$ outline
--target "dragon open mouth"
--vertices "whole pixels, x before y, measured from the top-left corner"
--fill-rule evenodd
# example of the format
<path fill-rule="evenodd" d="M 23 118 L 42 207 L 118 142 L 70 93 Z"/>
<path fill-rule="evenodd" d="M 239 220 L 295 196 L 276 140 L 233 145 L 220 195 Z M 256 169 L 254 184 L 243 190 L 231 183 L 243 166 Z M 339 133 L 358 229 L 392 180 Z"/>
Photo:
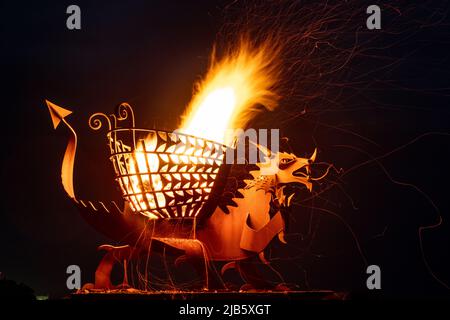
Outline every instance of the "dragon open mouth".
<path fill-rule="evenodd" d="M 309 171 L 307 167 L 305 166 L 298 169 L 293 172 L 292 173 L 293 176 L 298 177 L 304 177 L 309 178 Z"/>

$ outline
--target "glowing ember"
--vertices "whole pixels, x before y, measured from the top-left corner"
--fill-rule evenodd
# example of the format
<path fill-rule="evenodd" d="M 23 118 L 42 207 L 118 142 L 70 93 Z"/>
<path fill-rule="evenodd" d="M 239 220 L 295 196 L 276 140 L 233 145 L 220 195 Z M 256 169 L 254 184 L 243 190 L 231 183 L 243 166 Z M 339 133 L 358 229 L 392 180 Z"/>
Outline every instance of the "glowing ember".
<path fill-rule="evenodd" d="M 187 108 L 180 126 L 180 131 L 189 134 L 218 142 L 230 146 L 235 138 L 227 133 L 227 129 L 245 128 L 251 118 L 260 110 L 259 105 L 271 110 L 277 107 L 279 96 L 276 89 L 280 75 L 280 66 L 279 57 L 280 49 L 276 42 L 268 41 L 258 46 L 252 45 L 250 41 L 242 39 L 238 45 L 230 50 L 220 59 L 215 58 L 215 50 L 213 51 L 209 69 L 204 79 L 196 85 L 197 90 Z"/>

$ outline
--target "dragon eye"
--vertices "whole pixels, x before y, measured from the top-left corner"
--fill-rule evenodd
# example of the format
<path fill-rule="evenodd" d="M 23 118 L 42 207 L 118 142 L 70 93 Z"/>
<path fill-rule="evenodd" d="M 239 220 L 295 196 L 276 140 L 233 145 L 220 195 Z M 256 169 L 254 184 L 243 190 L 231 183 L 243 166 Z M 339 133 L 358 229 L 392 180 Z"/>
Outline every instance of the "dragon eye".
<path fill-rule="evenodd" d="M 281 159 L 280 159 L 279 163 L 279 167 L 280 169 L 284 169 L 288 167 L 291 163 L 293 163 L 295 159 L 289 158 L 283 158 Z"/>

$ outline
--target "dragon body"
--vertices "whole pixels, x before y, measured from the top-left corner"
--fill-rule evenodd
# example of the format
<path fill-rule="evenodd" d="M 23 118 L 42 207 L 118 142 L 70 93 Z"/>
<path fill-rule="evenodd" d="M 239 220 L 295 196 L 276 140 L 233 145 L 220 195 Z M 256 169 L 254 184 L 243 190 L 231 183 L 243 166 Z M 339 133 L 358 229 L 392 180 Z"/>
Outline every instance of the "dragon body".
<path fill-rule="evenodd" d="M 153 220 L 133 212 L 127 202 L 119 200 L 106 202 L 81 200 L 77 198 L 73 185 L 73 172 L 76 149 L 76 133 L 64 119 L 70 112 L 46 100 L 55 129 L 61 120 L 70 128 L 71 134 L 62 165 L 62 183 L 66 192 L 80 210 L 82 217 L 97 230 L 122 246 L 103 245 L 98 248 L 107 251 L 96 271 L 95 283 L 86 285 L 86 289 L 110 289 L 116 287 L 111 283 L 110 276 L 112 268 L 117 261 L 124 261 L 124 267 L 130 261 L 150 252 L 165 249 L 179 255 L 176 264 L 186 261 L 193 262 L 204 275 L 206 280 L 205 287 L 211 287 L 209 265 L 210 261 L 222 261 L 227 262 L 222 269 L 223 273 L 231 267 L 236 267 L 247 282 L 251 283 L 255 276 L 245 267 L 245 262 L 255 256 L 266 262 L 264 258 L 264 251 L 272 240 L 277 237 L 284 243 L 285 219 L 280 210 L 288 206 L 293 195 L 287 196 L 284 191 L 285 185 L 293 183 L 301 184 L 311 191 L 310 166 L 316 158 L 316 150 L 310 158 L 300 158 L 291 153 L 280 152 L 272 155 L 269 150 L 259 147 L 268 159 L 277 159 L 270 164 L 277 166 L 267 175 L 263 169 L 268 163 L 258 163 L 255 170 L 247 172 L 248 179 L 238 179 L 238 185 L 224 203 L 217 203 L 209 215 L 200 220 L 163 219 Z M 125 268 L 123 285 L 128 285 L 127 272 Z M 262 283 L 253 280 L 253 284 Z"/>

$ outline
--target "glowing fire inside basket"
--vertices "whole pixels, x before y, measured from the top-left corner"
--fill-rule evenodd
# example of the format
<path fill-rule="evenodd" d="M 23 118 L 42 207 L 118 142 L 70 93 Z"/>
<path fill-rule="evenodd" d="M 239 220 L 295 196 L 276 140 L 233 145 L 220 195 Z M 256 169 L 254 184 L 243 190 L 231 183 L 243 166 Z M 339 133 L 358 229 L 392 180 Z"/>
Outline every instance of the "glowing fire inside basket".
<path fill-rule="evenodd" d="M 113 163 L 118 181 L 125 199 L 128 200 L 133 211 L 140 213 L 152 219 L 164 218 L 197 217 L 203 205 L 208 199 L 215 182 L 219 169 L 223 162 L 226 147 L 220 144 L 200 138 L 177 133 L 153 130 L 129 129 L 116 129 L 108 133 L 111 150 L 111 159 Z M 125 144 L 122 136 L 128 136 L 132 134 L 134 147 Z"/>

